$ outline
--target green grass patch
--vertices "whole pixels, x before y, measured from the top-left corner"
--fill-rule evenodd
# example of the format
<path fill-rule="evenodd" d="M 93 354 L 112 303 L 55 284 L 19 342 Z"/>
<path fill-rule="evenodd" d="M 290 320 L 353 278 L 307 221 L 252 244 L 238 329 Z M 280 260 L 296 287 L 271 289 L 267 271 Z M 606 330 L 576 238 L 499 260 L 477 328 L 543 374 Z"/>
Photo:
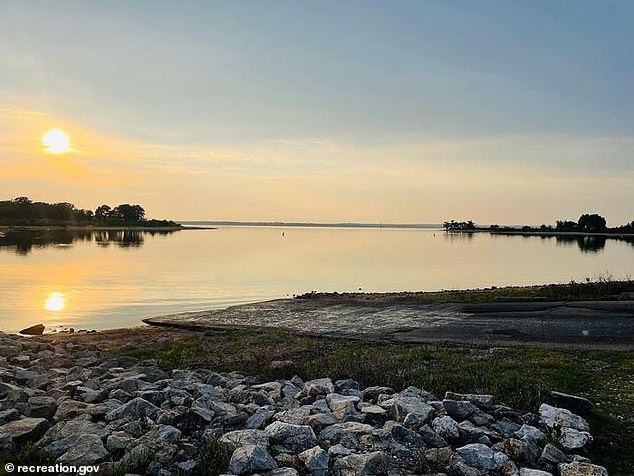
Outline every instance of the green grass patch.
<path fill-rule="evenodd" d="M 598 405 L 589 419 L 596 442 L 589 455 L 596 463 L 605 465 L 613 476 L 634 474 L 634 455 L 631 450 L 634 437 L 634 352 L 584 351 L 506 346 L 490 347 L 442 342 L 423 344 L 388 344 L 353 340 L 300 336 L 277 330 L 217 330 L 200 336 L 175 341 L 171 344 L 125 349 L 124 354 L 142 358 L 155 358 L 162 367 L 204 367 L 219 372 L 236 370 L 270 379 L 286 377 L 270 369 L 272 360 L 291 360 L 295 363 L 297 374 L 306 379 L 329 376 L 334 379 L 355 378 L 362 386 L 387 385 L 399 390 L 413 384 L 442 397 L 445 391 L 484 393 L 493 394 L 499 402 L 528 411 L 535 411 L 540 403 L 549 401 L 550 391 L 555 390 L 585 396 Z"/>

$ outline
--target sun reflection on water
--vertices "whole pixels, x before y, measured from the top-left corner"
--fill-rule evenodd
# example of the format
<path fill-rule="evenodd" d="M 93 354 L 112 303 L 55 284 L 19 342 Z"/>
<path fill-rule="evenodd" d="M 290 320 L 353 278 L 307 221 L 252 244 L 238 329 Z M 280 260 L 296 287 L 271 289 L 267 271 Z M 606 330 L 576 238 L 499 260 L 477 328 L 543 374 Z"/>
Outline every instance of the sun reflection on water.
<path fill-rule="evenodd" d="M 48 295 L 45 301 L 45 309 L 52 312 L 57 312 L 62 310 L 65 306 L 66 302 L 66 298 L 64 294 L 60 292 L 53 292 Z"/>

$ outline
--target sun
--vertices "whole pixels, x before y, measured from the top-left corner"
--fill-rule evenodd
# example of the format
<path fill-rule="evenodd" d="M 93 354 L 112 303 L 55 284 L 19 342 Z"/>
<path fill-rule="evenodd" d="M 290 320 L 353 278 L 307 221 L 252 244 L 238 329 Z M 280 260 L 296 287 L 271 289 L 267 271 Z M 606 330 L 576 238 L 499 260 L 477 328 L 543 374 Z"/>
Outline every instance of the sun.
<path fill-rule="evenodd" d="M 70 139 L 67 133 L 59 129 L 51 129 L 43 135 L 41 139 L 46 151 L 51 154 L 62 154 L 70 151 Z"/>
<path fill-rule="evenodd" d="M 53 292 L 48 295 L 45 301 L 45 309 L 52 312 L 57 312 L 62 310 L 65 306 L 66 302 L 66 298 L 64 294 L 60 292 Z"/>

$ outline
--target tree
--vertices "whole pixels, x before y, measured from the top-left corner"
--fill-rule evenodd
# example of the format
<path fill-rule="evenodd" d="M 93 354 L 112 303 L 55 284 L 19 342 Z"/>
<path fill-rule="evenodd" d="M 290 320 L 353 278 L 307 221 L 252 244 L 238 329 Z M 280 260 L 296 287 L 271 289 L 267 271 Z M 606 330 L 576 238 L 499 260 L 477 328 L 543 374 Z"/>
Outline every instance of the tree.
<path fill-rule="evenodd" d="M 104 204 L 97 207 L 94 213 L 94 217 L 99 221 L 106 221 L 108 220 L 110 216 L 111 208 L 110 206 Z"/>
<path fill-rule="evenodd" d="M 140 222 L 144 220 L 145 215 L 145 211 L 140 205 L 122 204 L 116 207 L 112 210 L 110 214 L 114 219 L 118 221 L 129 222 Z"/>
<path fill-rule="evenodd" d="M 28 197 L 24 197 L 24 196 L 22 197 L 18 197 L 13 200 L 14 203 L 19 204 L 31 204 L 32 202 Z"/>
<path fill-rule="evenodd" d="M 577 223 L 573 221 L 564 220 L 566 221 L 557 220 L 556 225 L 556 231 L 560 231 L 567 232 L 576 231 L 578 227 Z"/>
<path fill-rule="evenodd" d="M 578 226 L 581 230 L 589 232 L 601 232 L 606 230 L 606 222 L 605 218 L 597 214 L 583 214 L 579 219 Z"/>

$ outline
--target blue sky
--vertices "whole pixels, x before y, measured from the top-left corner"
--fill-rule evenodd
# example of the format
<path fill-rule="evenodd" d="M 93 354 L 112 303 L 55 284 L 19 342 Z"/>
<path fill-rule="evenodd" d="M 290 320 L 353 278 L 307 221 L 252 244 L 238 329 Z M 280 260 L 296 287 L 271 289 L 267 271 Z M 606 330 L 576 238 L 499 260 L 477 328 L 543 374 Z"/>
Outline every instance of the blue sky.
<path fill-rule="evenodd" d="M 634 3 L 628 1 L 514 1 L 162 2 L 8 1 L 0 5 L 0 52 L 6 64 L 0 77 L 0 133 L 0 165 L 19 166 L 21 172 L 0 181 L 4 190 L 43 199 L 72 200 L 83 207 L 124 195 L 147 205 L 154 214 L 180 218 L 439 221 L 450 217 L 473 217 L 480 222 L 535 222 L 576 217 L 590 207 L 616 222 L 634 219 L 624 201 L 633 201 L 634 80 Z M 65 125 L 78 150 L 77 157 L 55 158 L 57 165 L 10 139 L 47 122 Z M 43 163 L 59 172 L 53 184 L 40 177 Z M 142 185 L 132 192 L 124 176 L 142 176 Z M 110 178 L 97 196 L 93 185 L 105 176 Z M 58 196 L 60 180 L 72 196 Z M 88 147 L 79 139 L 89 137 L 100 147 Z M 210 192 L 210 182 L 220 186 Z"/>

